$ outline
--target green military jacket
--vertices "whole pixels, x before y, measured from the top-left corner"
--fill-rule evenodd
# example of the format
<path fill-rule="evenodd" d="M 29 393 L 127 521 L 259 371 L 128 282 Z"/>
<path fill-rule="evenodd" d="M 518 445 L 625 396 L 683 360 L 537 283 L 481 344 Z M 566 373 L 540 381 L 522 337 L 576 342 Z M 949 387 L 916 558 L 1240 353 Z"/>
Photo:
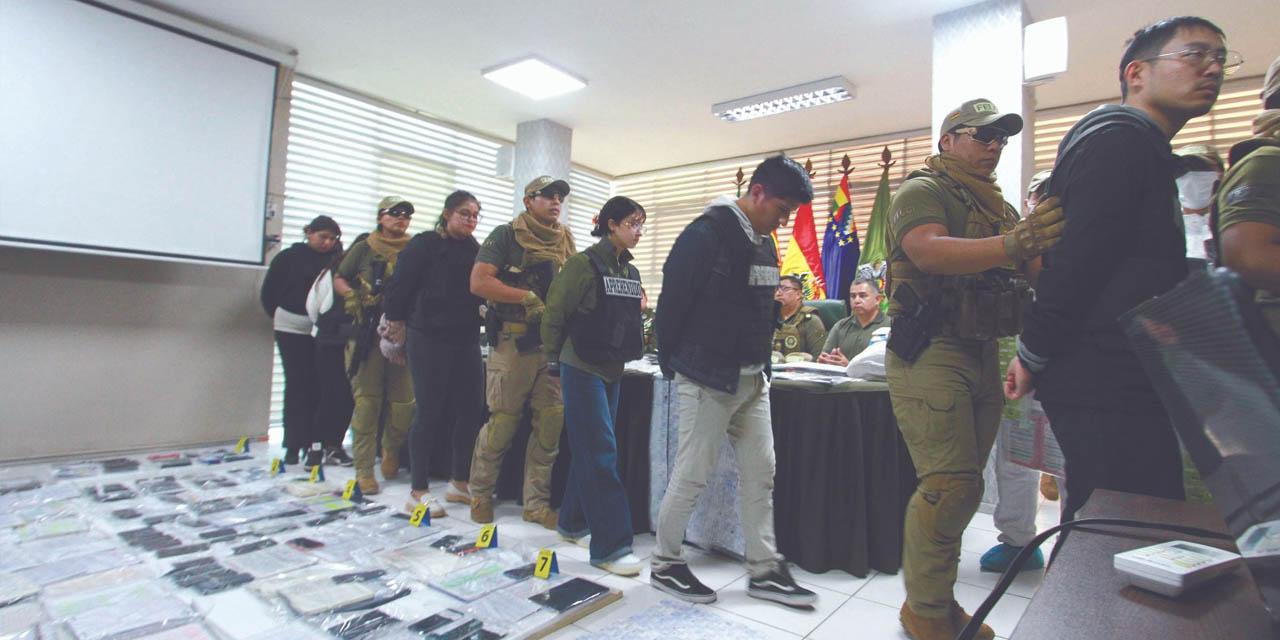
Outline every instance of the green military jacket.
<path fill-rule="evenodd" d="M 343 278 L 353 289 L 346 297 L 346 311 L 358 320 L 366 309 L 380 308 L 387 283 L 389 282 L 397 260 L 388 260 L 373 250 L 366 241 L 362 240 L 353 244 L 337 269 L 337 275 Z M 382 288 L 375 296 L 372 290 L 375 282 L 374 262 L 379 262 L 385 264 L 381 279 Z"/>
<path fill-rule="evenodd" d="M 541 332 L 544 352 L 549 361 L 558 361 L 594 375 L 610 383 L 620 379 L 625 365 L 619 363 L 602 366 L 588 363 L 580 359 L 574 351 L 572 337 L 568 335 L 570 322 L 578 315 L 588 314 L 595 309 L 597 302 L 597 284 L 595 272 L 586 253 L 595 252 L 609 268 L 609 276 L 630 277 L 629 272 L 623 267 L 632 260 L 632 254 L 624 249 L 619 256 L 613 243 L 606 236 L 583 252 L 570 256 L 551 284 L 541 322 Z"/>
<path fill-rule="evenodd" d="M 825 328 L 815 309 L 807 306 L 802 306 L 797 312 L 790 317 L 781 320 L 781 327 L 775 331 L 773 343 L 773 350 L 786 355 L 797 352 L 804 352 L 810 354 L 815 361 L 822 350 L 826 334 Z"/>

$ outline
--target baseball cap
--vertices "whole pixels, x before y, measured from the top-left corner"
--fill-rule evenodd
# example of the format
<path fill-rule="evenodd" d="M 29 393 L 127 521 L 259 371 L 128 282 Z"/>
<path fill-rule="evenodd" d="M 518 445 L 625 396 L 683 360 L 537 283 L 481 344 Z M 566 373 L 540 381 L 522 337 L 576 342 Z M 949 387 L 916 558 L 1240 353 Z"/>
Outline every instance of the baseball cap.
<path fill-rule="evenodd" d="M 414 213 L 414 208 L 412 204 L 402 197 L 393 195 L 394 196 L 388 196 L 381 200 L 378 206 L 378 211 L 379 215 L 394 210 L 398 210 L 410 214 Z"/>
<path fill-rule="evenodd" d="M 1216 150 L 1204 144 L 1189 144 L 1174 150 L 1174 154 L 1181 157 L 1187 170 L 1194 171 L 1225 171 L 1224 161 Z"/>
<path fill-rule="evenodd" d="M 943 120 L 939 134 L 942 135 L 960 126 L 994 126 L 1004 131 L 1010 136 L 1015 135 L 1023 129 L 1023 121 L 1020 115 L 1013 113 L 1001 114 L 992 102 L 986 99 L 978 98 L 964 103 L 949 113 Z"/>
<path fill-rule="evenodd" d="M 1266 100 L 1280 91 L 1280 57 L 1277 57 L 1271 64 L 1266 74 L 1260 98 L 1265 101 Z"/>
<path fill-rule="evenodd" d="M 570 191 L 570 186 L 566 181 L 554 178 L 548 175 L 544 175 L 536 178 L 527 184 L 524 190 L 525 197 L 531 197 L 538 193 L 548 189 L 554 189 L 559 191 L 562 196 L 567 196 Z"/>
<path fill-rule="evenodd" d="M 1027 190 L 1029 194 L 1037 191 L 1052 175 L 1052 170 L 1046 169 L 1035 173 L 1030 179 Z"/>

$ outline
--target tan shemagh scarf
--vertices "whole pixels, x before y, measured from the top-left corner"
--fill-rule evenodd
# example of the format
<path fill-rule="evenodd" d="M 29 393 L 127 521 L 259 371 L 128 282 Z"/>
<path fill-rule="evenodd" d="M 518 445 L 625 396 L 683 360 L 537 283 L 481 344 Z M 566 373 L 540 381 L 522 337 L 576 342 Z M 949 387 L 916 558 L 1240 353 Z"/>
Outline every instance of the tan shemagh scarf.
<path fill-rule="evenodd" d="M 1280 109 L 1269 109 L 1262 112 L 1253 120 L 1252 127 L 1252 131 L 1255 136 L 1260 136 L 1276 138 L 1280 138 Z"/>
<path fill-rule="evenodd" d="M 394 264 L 400 251 L 405 247 L 412 237 L 407 233 L 398 238 L 391 238 L 383 234 L 380 228 L 366 236 L 366 241 L 371 249 L 376 253 L 386 259 L 389 263 Z"/>
<path fill-rule="evenodd" d="M 984 172 L 958 157 L 948 154 L 944 155 L 933 155 L 926 159 L 926 166 L 933 170 L 945 173 L 958 182 L 971 193 L 990 218 L 996 220 L 1004 219 L 1005 204 L 1000 187 L 995 183 L 995 173 Z"/>
<path fill-rule="evenodd" d="M 575 251 L 573 234 L 567 226 L 556 223 L 548 225 L 541 222 L 526 210 L 519 215 L 512 224 L 516 239 L 524 250 L 523 266 L 551 259 L 559 268 Z"/>

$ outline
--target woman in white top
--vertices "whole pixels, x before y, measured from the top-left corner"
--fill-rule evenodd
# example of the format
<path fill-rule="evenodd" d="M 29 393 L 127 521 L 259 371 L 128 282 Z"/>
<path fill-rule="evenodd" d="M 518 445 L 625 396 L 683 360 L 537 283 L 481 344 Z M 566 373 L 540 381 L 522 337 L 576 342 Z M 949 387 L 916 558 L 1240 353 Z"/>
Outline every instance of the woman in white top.
<path fill-rule="evenodd" d="M 285 386 L 283 415 L 285 464 L 298 464 L 300 452 L 313 441 L 311 429 L 316 402 L 313 326 L 306 309 L 307 295 L 320 272 L 329 264 L 341 234 L 338 224 L 331 217 L 320 215 L 304 228 L 306 239 L 276 254 L 269 267 L 261 291 L 261 302 L 266 313 L 273 318 L 274 333 L 285 376 Z"/>

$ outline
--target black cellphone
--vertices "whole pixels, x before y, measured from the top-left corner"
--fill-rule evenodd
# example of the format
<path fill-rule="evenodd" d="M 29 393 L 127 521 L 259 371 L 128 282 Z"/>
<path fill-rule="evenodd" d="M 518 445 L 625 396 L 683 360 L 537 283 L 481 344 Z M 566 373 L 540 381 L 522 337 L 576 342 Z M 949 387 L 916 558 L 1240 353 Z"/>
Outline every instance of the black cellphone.
<path fill-rule="evenodd" d="M 421 634 L 426 634 L 453 622 L 455 620 L 438 614 L 433 615 L 418 621 L 408 626 L 408 630 Z"/>
<path fill-rule="evenodd" d="M 345 640 L 351 640 L 362 637 L 384 626 L 398 622 L 398 620 L 376 609 L 328 628 L 329 632 Z"/>
<path fill-rule="evenodd" d="M 535 566 L 534 562 L 529 564 L 504 571 L 504 575 L 517 580 L 523 580 L 532 576 L 535 570 Z"/>
<path fill-rule="evenodd" d="M 433 548 L 446 550 L 453 545 L 460 541 L 462 537 L 455 535 L 445 535 L 429 544 Z"/>
<path fill-rule="evenodd" d="M 581 578 L 574 578 L 541 593 L 528 598 L 535 603 L 562 613 L 582 603 L 609 592 L 609 588 Z"/>
<path fill-rule="evenodd" d="M 332 582 L 337 583 L 366 582 L 384 576 L 387 571 L 379 569 L 336 575 L 332 577 Z"/>
<path fill-rule="evenodd" d="M 470 619 L 464 622 L 444 631 L 431 633 L 426 637 L 432 640 L 463 640 L 470 637 L 484 626 L 480 620 Z"/>
<path fill-rule="evenodd" d="M 295 548 L 302 550 L 314 549 L 325 546 L 323 543 L 309 538 L 299 537 L 287 541 L 286 544 Z"/>
<path fill-rule="evenodd" d="M 205 543 L 200 543 L 188 545 L 171 547 L 158 550 L 156 554 L 158 558 L 164 558 L 204 551 L 209 550 L 209 544 Z"/>
<path fill-rule="evenodd" d="M 238 555 L 246 554 L 255 551 L 274 546 L 278 543 L 271 539 L 264 539 L 258 541 L 239 546 L 233 549 L 233 554 Z"/>

